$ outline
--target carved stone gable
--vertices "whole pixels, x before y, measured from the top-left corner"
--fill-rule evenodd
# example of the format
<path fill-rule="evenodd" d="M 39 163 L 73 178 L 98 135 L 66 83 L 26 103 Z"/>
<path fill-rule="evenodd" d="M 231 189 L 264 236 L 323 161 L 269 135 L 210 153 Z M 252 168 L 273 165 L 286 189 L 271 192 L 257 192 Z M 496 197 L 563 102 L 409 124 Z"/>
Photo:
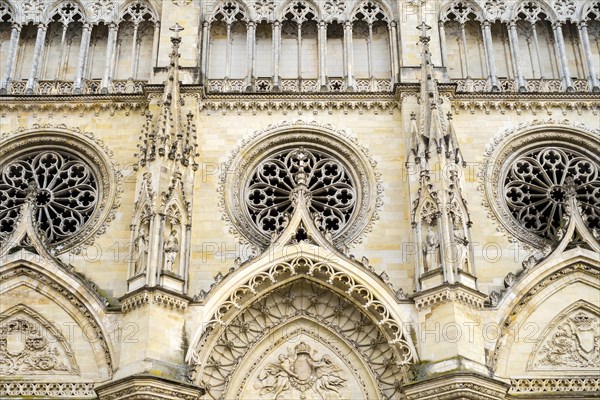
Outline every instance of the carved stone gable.
<path fill-rule="evenodd" d="M 586 308 L 577 308 L 561 314 L 556 318 L 556 323 L 550 325 L 550 329 L 538 344 L 537 349 L 532 355 L 528 367 L 532 370 L 574 370 L 587 369 L 597 371 L 600 367 L 600 317 L 598 313 Z"/>

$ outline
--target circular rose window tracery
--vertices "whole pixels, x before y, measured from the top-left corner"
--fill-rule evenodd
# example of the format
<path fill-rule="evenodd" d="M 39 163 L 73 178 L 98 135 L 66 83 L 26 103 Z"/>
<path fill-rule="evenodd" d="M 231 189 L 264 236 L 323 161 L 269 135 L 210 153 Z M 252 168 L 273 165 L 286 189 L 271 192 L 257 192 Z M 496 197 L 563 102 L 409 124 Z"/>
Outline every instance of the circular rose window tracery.
<path fill-rule="evenodd" d="M 377 212 L 382 203 L 380 196 L 382 189 L 378 175 L 374 172 L 375 163 L 355 140 L 348 137 L 344 131 L 334 131 L 331 127 L 309 122 L 297 121 L 283 123 L 260 132 L 252 139 L 247 141 L 230 159 L 223 170 L 221 192 L 227 220 L 231 222 L 233 232 L 240 235 L 243 240 L 265 249 L 270 243 L 274 233 L 281 232 L 294 211 L 291 197 L 301 181 L 310 191 L 309 210 L 314 214 L 314 221 L 323 233 L 328 233 L 336 246 L 349 246 L 360 241 L 378 216 Z"/>
<path fill-rule="evenodd" d="M 582 218 L 584 224 L 592 234 L 600 229 L 600 156 L 597 151 L 600 146 L 600 131 L 589 129 L 582 125 L 573 126 L 569 121 L 537 120 L 531 124 L 507 131 L 492 141 L 487 150 L 487 160 L 481 172 L 481 177 L 486 196 L 485 205 L 491 207 L 494 216 L 501 225 L 513 237 L 541 249 L 549 245 L 553 246 L 562 240 L 572 211 Z M 575 210 L 570 210 L 569 205 L 574 200 Z"/>
<path fill-rule="evenodd" d="M 11 233 L 16 228 L 16 223 L 25 201 L 29 195 L 34 207 L 34 218 L 49 243 L 57 243 L 80 231 L 89 219 L 97 203 L 98 193 L 98 186 L 96 178 L 88 165 L 76 156 L 66 152 L 50 151 L 43 151 L 24 154 L 11 160 L 1 167 L 0 174 L 0 233 L 5 236 Z"/>
<path fill-rule="evenodd" d="M 590 230 L 600 228 L 600 181 L 598 164 L 575 150 L 557 147 L 538 147 L 521 155 L 512 163 L 504 180 L 504 193 L 507 204 L 513 216 L 520 224 L 540 237 L 555 242 L 561 240 L 559 231 L 562 227 L 565 210 L 569 196 L 573 195 L 581 209 L 584 220 Z"/>
<path fill-rule="evenodd" d="M 67 251 L 78 253 L 83 247 L 92 244 L 96 237 L 105 231 L 106 224 L 114 218 L 121 190 L 122 176 L 116 172 L 111 160 L 112 152 L 91 133 L 72 128 L 34 125 L 31 129 L 23 129 L 0 136 L 0 245 L 4 246 L 8 240 L 15 241 L 22 239 L 12 234 L 23 224 L 32 221 L 48 249 L 56 255 Z M 28 212 L 28 218 L 24 218 L 23 212 Z M 22 243 L 32 242 L 27 240 Z"/>
<path fill-rule="evenodd" d="M 302 179 L 306 179 L 306 185 L 311 195 L 311 201 L 309 209 L 320 216 L 318 220 L 324 230 L 331 232 L 334 237 L 347 225 L 354 210 L 356 197 L 355 186 L 351 176 L 342 163 L 324 152 L 300 147 L 296 149 L 288 149 L 274 154 L 259 163 L 253 172 L 246 191 L 246 202 L 247 210 L 255 224 L 261 232 L 268 235 L 281 229 L 286 216 L 294 212 L 290 195 L 298 183 L 298 174 L 303 172 Z"/>

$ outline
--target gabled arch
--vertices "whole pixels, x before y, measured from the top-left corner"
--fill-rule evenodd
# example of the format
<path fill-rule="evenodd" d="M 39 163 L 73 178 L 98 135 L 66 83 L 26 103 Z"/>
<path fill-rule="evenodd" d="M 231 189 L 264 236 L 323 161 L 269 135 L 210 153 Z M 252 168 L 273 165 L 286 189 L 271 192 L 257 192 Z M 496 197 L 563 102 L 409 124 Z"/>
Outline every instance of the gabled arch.
<path fill-rule="evenodd" d="M 218 21 L 227 24 L 231 24 L 238 21 L 249 22 L 251 19 L 251 14 L 248 7 L 241 2 L 234 0 L 227 0 L 219 2 L 207 20 L 211 23 Z"/>
<path fill-rule="evenodd" d="M 301 4 L 307 8 L 307 10 L 305 13 L 301 13 L 291 12 L 295 15 L 291 20 L 295 22 L 302 21 L 302 22 L 306 20 L 305 18 L 303 19 L 302 15 L 308 12 L 312 13 L 314 17 L 313 20 L 319 22 L 322 18 L 322 14 L 320 9 L 318 5 L 312 0 L 291 0 L 282 2 L 279 6 L 275 11 L 276 20 L 281 21 L 286 20 L 286 14 L 291 11 L 296 4 Z"/>
<path fill-rule="evenodd" d="M 586 21 L 590 20 L 590 16 L 591 14 L 595 15 L 595 18 L 598 19 L 600 18 L 600 0 L 588 0 L 588 2 L 581 7 L 580 14 L 577 21 Z"/>
<path fill-rule="evenodd" d="M 204 303 L 202 319 L 192 338 L 186 361 L 193 366 L 200 368 L 207 363 L 213 348 L 218 345 L 224 332 L 250 307 L 280 288 L 296 284 L 318 285 L 327 293 L 334 294 L 365 315 L 389 348 L 397 365 L 407 374 L 408 365 L 418 360 L 411 337 L 404 330 L 404 323 L 399 311 L 390 305 L 397 303 L 397 299 L 389 287 L 372 271 L 345 256 L 334 247 L 330 238 L 321 233 L 308 210 L 308 191 L 301 182 L 293 196 L 296 209 L 279 236 L 274 235 L 271 246 L 256 259 L 242 266 L 226 277 L 209 294 Z M 405 321 L 411 319 L 404 316 Z M 196 380 L 202 380 L 196 375 Z"/>
<path fill-rule="evenodd" d="M 36 361 L 36 357 L 46 357 L 41 366 L 34 365 L 30 366 L 41 372 L 46 371 L 52 374 L 63 374 L 78 375 L 80 371 L 74 354 L 67 340 L 56 326 L 30 307 L 21 304 L 12 307 L 0 314 L 0 335 L 7 336 L 14 332 L 18 332 L 21 343 L 24 338 L 27 342 L 31 339 L 37 342 L 32 346 L 24 343 L 24 354 L 17 357 L 25 356 L 31 361 Z M 20 363 L 9 364 L 9 367 L 17 368 L 14 372 L 9 371 L 8 376 L 18 371 L 23 365 L 22 359 Z M 8 352 L 5 356 L 13 356 Z"/>
<path fill-rule="evenodd" d="M 0 271 L 0 297 L 4 297 L 8 292 L 23 287 L 48 299 L 65 313 L 77 324 L 84 338 L 93 350 L 97 366 L 97 381 L 103 381 L 109 379 L 113 376 L 114 362 L 114 351 L 107 328 L 112 325 L 111 317 L 106 313 L 107 300 L 103 298 L 92 288 L 93 283 L 76 277 L 72 272 L 68 272 L 58 262 L 49 260 L 38 255 L 24 250 L 20 250 L 5 256 Z"/>
<path fill-rule="evenodd" d="M 155 23 L 159 22 L 159 15 L 157 11 L 153 5 L 149 1 L 143 0 L 130 0 L 130 1 L 123 3 L 119 10 L 118 15 L 118 21 L 122 22 L 127 15 L 130 15 L 131 21 L 138 24 L 144 21 L 147 21 Z"/>
<path fill-rule="evenodd" d="M 79 0 L 58 0 L 48 6 L 46 14 L 47 23 L 53 21 L 60 22 L 66 25 L 73 22 L 78 22 L 85 23 L 89 18 L 86 9 Z"/>
<path fill-rule="evenodd" d="M 363 15 L 362 21 L 363 20 L 369 23 L 372 23 L 378 20 L 382 20 L 390 23 L 393 19 L 393 13 L 386 3 L 381 1 L 373 0 L 364 0 L 359 2 L 353 7 L 348 15 L 348 20 L 357 20 L 357 16 L 359 13 Z M 383 18 L 378 18 L 378 13 L 382 14 Z M 372 6 L 375 8 L 371 10 Z"/>
<path fill-rule="evenodd" d="M 481 21 L 485 21 L 485 12 L 478 3 L 472 0 L 455 0 L 445 4 L 445 5 L 440 8 L 439 21 L 450 21 L 449 15 L 453 14 L 456 18 L 453 20 L 463 23 L 469 20 L 468 16 L 472 14 L 475 16 L 475 20 Z M 466 10 L 456 9 L 459 5 L 466 7 Z"/>
<path fill-rule="evenodd" d="M 523 0 L 514 4 L 510 12 L 510 16 L 509 20 L 515 21 L 521 19 L 534 22 L 539 20 L 539 14 L 541 13 L 545 14 L 547 20 L 551 22 L 555 22 L 559 20 L 554 10 L 546 1 L 540 0 Z M 523 8 L 529 4 L 531 4 L 536 10 L 529 12 Z M 525 14 L 524 18 L 522 18 L 518 15 L 521 13 Z"/>
<path fill-rule="evenodd" d="M 494 313 L 494 322 L 498 327 L 498 336 L 491 348 L 492 352 L 488 360 L 489 367 L 497 374 L 501 374 L 500 367 L 505 367 L 513 344 L 515 343 L 513 336 L 523 332 L 516 332 L 517 328 L 521 329 L 531 314 L 538 310 L 539 306 L 568 286 L 580 283 L 600 291 L 600 267 L 597 262 L 598 254 L 592 251 L 580 248 L 575 248 L 560 255 L 554 262 L 543 265 L 539 268 L 531 271 L 513 285 L 505 296 L 499 303 Z"/>
<path fill-rule="evenodd" d="M 5 22 L 12 23 L 17 21 L 17 17 L 16 13 L 15 8 L 8 0 L 0 0 L 0 22 Z"/>

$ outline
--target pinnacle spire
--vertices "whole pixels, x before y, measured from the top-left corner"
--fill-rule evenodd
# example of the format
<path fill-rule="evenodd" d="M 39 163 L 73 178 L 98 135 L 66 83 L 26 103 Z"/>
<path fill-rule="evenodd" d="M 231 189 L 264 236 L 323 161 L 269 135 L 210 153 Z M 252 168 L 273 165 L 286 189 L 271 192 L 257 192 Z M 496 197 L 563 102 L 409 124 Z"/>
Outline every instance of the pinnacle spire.
<path fill-rule="evenodd" d="M 140 158 L 140 165 L 144 165 L 158 157 L 164 157 L 180 163 L 184 166 L 192 165 L 195 169 L 196 146 L 196 131 L 191 113 L 184 118 L 182 108 L 184 104 L 180 94 L 179 65 L 179 47 L 182 40 L 179 34 L 184 28 L 177 23 L 169 29 L 174 32 L 171 38 L 172 48 L 170 58 L 161 106 L 157 120 L 153 127 L 150 115 L 142 133 L 142 143 L 139 147 L 141 151 Z"/>

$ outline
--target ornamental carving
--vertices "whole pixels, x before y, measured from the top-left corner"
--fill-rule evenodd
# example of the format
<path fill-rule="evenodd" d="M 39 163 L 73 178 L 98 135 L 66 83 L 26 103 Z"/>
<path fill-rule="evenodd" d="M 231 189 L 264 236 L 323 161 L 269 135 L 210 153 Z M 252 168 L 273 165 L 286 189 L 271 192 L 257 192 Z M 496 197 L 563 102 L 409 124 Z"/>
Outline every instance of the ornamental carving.
<path fill-rule="evenodd" d="M 331 233 L 336 246 L 348 246 L 361 240 L 364 233 L 369 231 L 373 220 L 378 218 L 377 211 L 381 204 L 379 196 L 382 190 L 378 177 L 373 170 L 375 163 L 352 139 L 347 138 L 345 132 L 337 132 L 299 121 L 269 128 L 266 132 L 258 132 L 255 137 L 244 142 L 227 164 L 221 177 L 220 191 L 228 219 L 232 224 L 233 232 L 241 235 L 243 240 L 263 248 L 270 244 L 272 235 L 281 231 L 293 209 L 291 195 L 300 179 L 308 188 L 312 197 L 310 208 L 319 221 L 319 227 Z"/>
<path fill-rule="evenodd" d="M 50 325 L 19 313 L 0 322 L 0 373 L 6 376 L 19 375 L 33 375 L 48 374 L 52 375 L 69 374 L 75 374 L 79 372 L 73 354 L 62 337 L 57 337 L 49 331 Z"/>
<path fill-rule="evenodd" d="M 10 240 L 11 235 L 22 220 L 20 217 L 27 203 L 35 225 L 51 251 L 58 254 L 68 250 L 76 253 L 81 247 L 92 244 L 94 236 L 104 232 L 105 224 L 114 217 L 114 209 L 119 205 L 117 197 L 121 190 L 121 175 L 116 173 L 109 158 L 113 154 L 90 133 L 78 130 L 68 131 L 62 126 L 56 127 L 34 125 L 31 130 L 23 130 L 0 137 L 0 240 Z"/>
<path fill-rule="evenodd" d="M 600 163 L 574 150 L 563 147 L 548 147 L 544 146 L 532 149 L 521 155 L 512 162 L 504 179 L 504 195 L 508 208 L 517 222 L 526 229 L 545 239 L 556 243 L 562 238 L 563 218 L 567 212 L 568 198 L 573 195 L 581 209 L 583 218 L 590 230 L 600 228 Z"/>
<path fill-rule="evenodd" d="M 85 162 L 75 155 L 65 151 L 42 151 L 27 153 L 0 165 L 0 219 L 0 236 L 8 236 L 15 228 L 25 201 L 31 201 L 34 207 L 34 217 L 42 233 L 49 243 L 58 243 L 78 233 L 88 221 L 98 202 L 98 182 L 93 172 Z"/>
<path fill-rule="evenodd" d="M 252 174 L 247 186 L 245 199 L 248 212 L 252 220 L 263 234 L 270 235 L 281 230 L 289 217 L 293 212 L 292 193 L 300 182 L 306 185 L 310 194 L 310 211 L 319 216 L 320 228 L 336 237 L 347 224 L 355 209 L 357 195 L 352 177 L 344 165 L 331 156 L 323 152 L 300 147 L 281 151 L 261 161 Z"/>
<path fill-rule="evenodd" d="M 290 391 L 297 391 L 301 393 L 301 398 L 306 396 L 305 393 L 310 390 L 316 393 L 320 399 L 340 399 L 340 390 L 346 386 L 346 380 L 343 376 L 342 369 L 326 354 L 318 358 L 315 350 L 311 352 L 311 347 L 303 341 L 293 348 L 279 354 L 277 362 L 269 363 L 258 376 L 259 381 L 256 386 L 260 391 L 261 397 L 268 394 L 274 399 Z"/>
<path fill-rule="evenodd" d="M 581 124 L 573 125 L 568 120 L 560 121 L 550 120 L 534 120 L 531 124 L 523 124 L 499 134 L 486 148 L 486 159 L 480 172 L 481 190 L 485 192 L 484 205 L 490 208 L 489 216 L 497 221 L 510 235 L 539 249 L 556 245 L 561 239 L 572 211 L 579 213 L 590 231 L 595 232 L 600 227 L 600 175 L 600 156 L 593 150 L 600 146 L 600 130 L 592 130 Z M 575 210 L 569 210 L 568 205 L 572 196 L 577 206 Z"/>
<path fill-rule="evenodd" d="M 556 324 L 551 324 L 554 328 L 547 333 L 538 346 L 538 350 L 533 353 L 528 366 L 528 370 L 559 370 L 582 369 L 592 369 L 597 371 L 600 367 L 600 316 L 586 309 L 579 308 L 565 315 L 560 315 Z"/>
<path fill-rule="evenodd" d="M 374 320 L 351 301 L 315 282 L 303 279 L 279 287 L 256 300 L 224 325 L 211 325 L 202 338 L 194 356 L 192 378 L 205 387 L 210 398 L 221 399 L 227 394 L 231 380 L 240 364 L 256 345 L 269 336 L 278 327 L 296 318 L 303 317 L 322 325 L 343 338 L 364 361 L 377 381 L 382 399 L 391 399 L 398 395 L 402 385 L 410 379 L 409 364 L 413 358 L 405 342 L 400 352 L 382 329 L 385 325 Z M 283 393 L 286 386 L 292 387 L 291 377 L 298 372 L 287 355 L 278 365 L 271 368 L 262 377 L 264 393 L 273 395 L 278 390 Z M 304 370 L 292 384 L 307 391 L 315 385 L 319 375 L 317 364 L 309 368 L 307 359 L 296 367 Z M 318 361 L 325 367 L 321 372 L 339 372 L 322 357 Z M 342 388 L 344 376 L 338 375 L 334 381 L 332 374 L 331 388 Z M 203 354 L 209 349 L 203 349 L 210 341 L 212 345 L 205 361 L 200 361 L 199 354 Z M 322 390 L 323 395 L 335 394 L 335 390 Z M 288 372 L 279 373 L 283 363 Z M 275 378 L 282 379 L 279 383 L 275 382 Z M 325 379 L 319 383 L 325 385 Z"/>

